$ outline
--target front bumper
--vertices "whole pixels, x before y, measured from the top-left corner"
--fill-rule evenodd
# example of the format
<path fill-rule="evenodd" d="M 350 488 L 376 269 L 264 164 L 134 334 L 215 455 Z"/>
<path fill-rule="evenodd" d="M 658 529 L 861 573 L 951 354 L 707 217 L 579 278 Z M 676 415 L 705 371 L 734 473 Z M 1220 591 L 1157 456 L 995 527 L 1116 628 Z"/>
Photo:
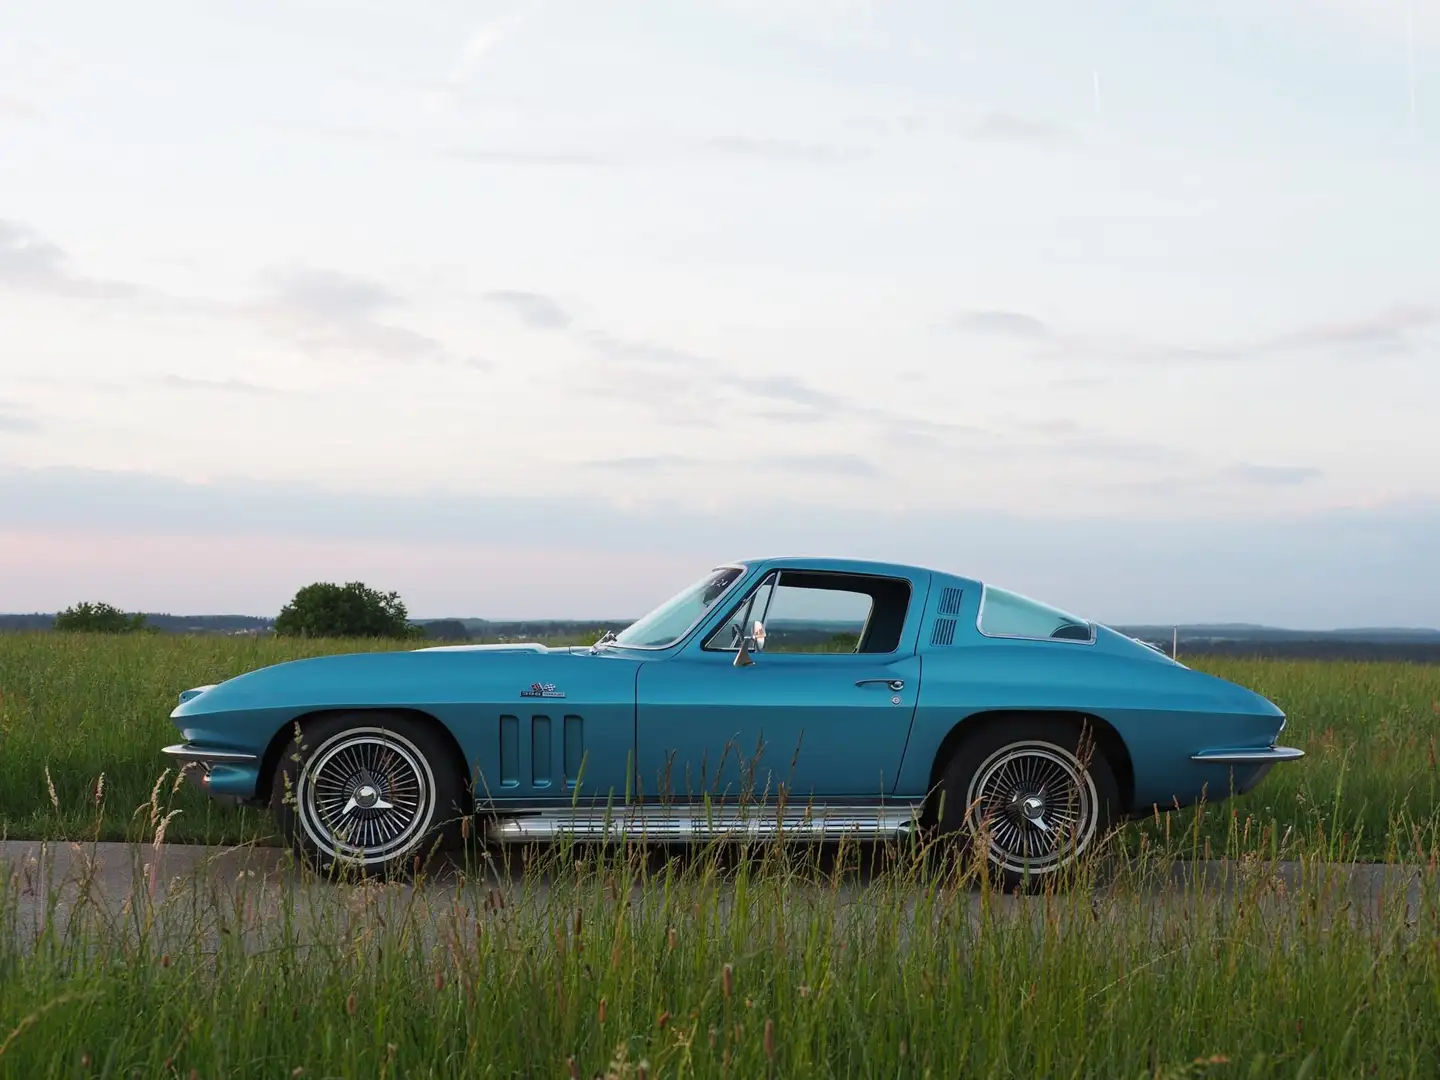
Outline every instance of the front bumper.
<path fill-rule="evenodd" d="M 247 800 L 253 798 L 257 790 L 261 760 L 259 755 L 248 752 L 207 747 L 191 743 L 181 743 L 164 747 L 161 752 L 182 763 L 181 768 L 208 794 L 214 797 L 235 800 Z"/>

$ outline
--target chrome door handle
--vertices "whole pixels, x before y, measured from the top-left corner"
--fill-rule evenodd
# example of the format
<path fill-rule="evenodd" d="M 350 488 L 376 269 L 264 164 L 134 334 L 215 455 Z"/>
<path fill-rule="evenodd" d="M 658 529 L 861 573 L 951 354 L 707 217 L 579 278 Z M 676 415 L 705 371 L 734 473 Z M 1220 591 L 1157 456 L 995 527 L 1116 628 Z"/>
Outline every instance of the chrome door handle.
<path fill-rule="evenodd" d="M 863 686 L 869 684 L 880 683 L 885 684 L 893 691 L 898 691 L 903 690 L 905 683 L 901 680 L 897 679 L 869 678 L 856 681 L 856 686 Z"/>

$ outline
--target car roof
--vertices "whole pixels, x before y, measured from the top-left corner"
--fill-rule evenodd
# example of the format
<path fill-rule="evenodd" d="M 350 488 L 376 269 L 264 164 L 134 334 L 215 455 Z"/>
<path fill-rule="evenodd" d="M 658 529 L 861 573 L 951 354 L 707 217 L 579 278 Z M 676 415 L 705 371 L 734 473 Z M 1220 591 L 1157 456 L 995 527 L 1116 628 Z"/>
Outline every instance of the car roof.
<path fill-rule="evenodd" d="M 913 576 L 929 574 L 938 574 L 979 585 L 983 583 L 978 580 L 935 568 L 902 563 L 830 556 L 804 555 L 777 555 L 760 558 L 735 559 L 730 565 L 742 565 L 749 569 L 761 564 L 784 563 L 800 564 L 809 569 L 896 576 Z"/>

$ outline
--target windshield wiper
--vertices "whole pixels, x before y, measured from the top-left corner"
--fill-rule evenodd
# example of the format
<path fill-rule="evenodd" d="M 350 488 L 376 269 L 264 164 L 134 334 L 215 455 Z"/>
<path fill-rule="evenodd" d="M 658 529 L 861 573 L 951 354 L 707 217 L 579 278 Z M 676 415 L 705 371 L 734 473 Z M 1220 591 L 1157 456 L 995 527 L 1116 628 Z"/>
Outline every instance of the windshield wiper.
<path fill-rule="evenodd" d="M 592 654 L 596 652 L 604 645 L 616 640 L 617 636 L 613 630 L 607 629 L 597 641 L 591 645 L 591 650 Z"/>

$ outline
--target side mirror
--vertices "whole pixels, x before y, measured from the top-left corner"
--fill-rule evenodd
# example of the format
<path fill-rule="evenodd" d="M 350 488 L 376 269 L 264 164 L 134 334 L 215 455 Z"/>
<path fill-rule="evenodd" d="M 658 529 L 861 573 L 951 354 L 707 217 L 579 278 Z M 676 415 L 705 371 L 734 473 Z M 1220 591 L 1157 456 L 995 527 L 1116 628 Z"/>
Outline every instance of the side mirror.
<path fill-rule="evenodd" d="M 766 633 L 763 623 L 758 620 L 754 623 L 754 633 L 741 637 L 734 662 L 734 666 L 751 666 L 754 662 L 753 657 L 749 654 L 753 651 L 763 651 Z"/>
<path fill-rule="evenodd" d="M 740 640 L 733 664 L 738 667 L 753 665 L 754 661 L 750 654 L 752 649 L 757 647 L 756 639 L 749 635 L 745 635 Z"/>

